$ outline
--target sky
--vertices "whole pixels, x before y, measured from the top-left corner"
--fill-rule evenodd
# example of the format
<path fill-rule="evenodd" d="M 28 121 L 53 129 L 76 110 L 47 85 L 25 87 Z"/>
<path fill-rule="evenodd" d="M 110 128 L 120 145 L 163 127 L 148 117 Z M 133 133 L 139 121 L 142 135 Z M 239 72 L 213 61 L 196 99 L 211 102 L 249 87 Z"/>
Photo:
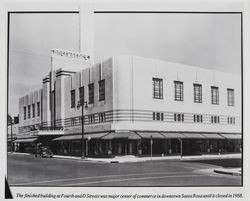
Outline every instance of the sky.
<path fill-rule="evenodd" d="M 216 70 L 240 74 L 241 66 L 241 37 L 240 20 L 241 18 L 239 14 L 198 14 L 163 13 L 159 14 L 153 13 L 149 14 L 141 13 L 96 13 L 94 17 L 95 24 L 94 41 L 94 49 L 95 61 L 99 61 L 112 56 L 124 54 L 140 56 L 169 61 Z M 50 69 L 50 51 L 52 48 L 63 49 L 74 51 L 78 51 L 79 31 L 79 19 L 78 14 L 11 14 L 10 20 L 9 73 L 9 113 L 13 115 L 18 115 L 18 99 L 23 96 L 42 87 L 42 80 Z"/>

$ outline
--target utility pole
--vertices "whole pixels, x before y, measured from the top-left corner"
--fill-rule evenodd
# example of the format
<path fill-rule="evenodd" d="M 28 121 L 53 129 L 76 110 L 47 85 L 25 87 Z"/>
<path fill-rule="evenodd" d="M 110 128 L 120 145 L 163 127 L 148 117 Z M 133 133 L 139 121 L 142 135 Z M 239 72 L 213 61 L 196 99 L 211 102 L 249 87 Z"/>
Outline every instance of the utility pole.
<path fill-rule="evenodd" d="M 81 52 L 81 9 L 79 8 L 81 8 L 80 4 L 78 8 L 79 10 L 79 14 L 78 12 L 79 17 L 79 21 L 78 19 L 79 25 L 79 36 L 78 40 L 79 46 L 79 52 Z"/>

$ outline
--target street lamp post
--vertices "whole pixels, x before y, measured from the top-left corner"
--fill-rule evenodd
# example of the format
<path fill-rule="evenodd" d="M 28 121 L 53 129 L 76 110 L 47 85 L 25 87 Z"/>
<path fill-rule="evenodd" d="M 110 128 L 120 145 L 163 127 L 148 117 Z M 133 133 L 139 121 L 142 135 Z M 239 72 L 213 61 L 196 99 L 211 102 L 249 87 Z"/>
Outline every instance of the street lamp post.
<path fill-rule="evenodd" d="M 84 159 L 85 157 L 85 152 L 84 147 L 85 149 L 84 144 L 84 108 L 87 109 L 88 109 L 88 103 L 85 101 L 79 101 L 77 107 L 78 110 L 81 106 L 82 111 L 81 116 L 82 133 L 81 148 L 81 158 Z"/>

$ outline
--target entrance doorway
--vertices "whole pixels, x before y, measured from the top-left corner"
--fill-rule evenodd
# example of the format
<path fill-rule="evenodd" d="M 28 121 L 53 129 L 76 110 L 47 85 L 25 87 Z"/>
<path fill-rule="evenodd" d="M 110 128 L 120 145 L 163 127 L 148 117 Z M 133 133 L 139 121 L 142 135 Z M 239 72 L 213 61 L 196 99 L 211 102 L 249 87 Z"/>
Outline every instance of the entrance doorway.
<path fill-rule="evenodd" d="M 116 139 L 118 140 L 114 140 L 113 145 L 113 154 L 118 155 L 133 155 L 137 154 L 137 152 L 136 148 L 137 142 L 135 140 L 121 139 Z"/>

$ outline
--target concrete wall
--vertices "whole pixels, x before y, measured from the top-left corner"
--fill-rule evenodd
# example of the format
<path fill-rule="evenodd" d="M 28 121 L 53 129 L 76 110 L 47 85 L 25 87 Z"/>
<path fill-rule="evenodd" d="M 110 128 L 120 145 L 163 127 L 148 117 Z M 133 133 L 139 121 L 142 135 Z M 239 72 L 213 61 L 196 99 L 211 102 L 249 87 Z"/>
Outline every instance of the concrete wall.
<path fill-rule="evenodd" d="M 50 105 L 50 82 L 46 80 L 43 81 L 42 90 L 42 120 L 43 126 L 50 126 L 51 122 Z M 50 76 L 47 76 L 47 80 L 48 78 Z"/>
<path fill-rule="evenodd" d="M 19 128 L 23 127 L 21 128 L 23 129 L 19 129 L 20 132 L 18 133 L 28 132 L 33 125 L 40 124 L 41 122 L 42 110 L 41 112 L 42 102 L 41 104 L 42 96 L 42 91 L 41 89 L 37 91 L 35 91 L 25 96 L 20 98 L 19 101 Z M 40 102 L 40 116 L 37 116 L 37 103 Z M 35 104 L 35 115 L 33 118 L 32 111 L 32 104 Z M 28 118 L 28 107 L 30 104 L 30 118 Z M 24 107 L 26 107 L 26 119 L 24 119 Z"/>
<path fill-rule="evenodd" d="M 84 111 L 85 117 L 85 132 L 92 132 L 114 130 L 143 130 L 176 131 L 226 132 L 241 132 L 241 85 L 240 76 L 201 68 L 188 66 L 180 64 L 132 56 L 119 56 L 96 64 L 90 68 L 83 67 L 83 70 L 77 72 L 65 70 L 61 68 L 52 74 L 55 82 L 55 114 L 56 126 L 63 126 L 65 129 L 65 133 L 81 133 L 81 109 L 76 108 L 79 100 L 79 87 L 84 85 L 85 101 L 89 101 L 88 90 L 88 83 L 94 83 L 94 104 L 88 104 L 88 109 Z M 41 116 L 32 118 L 32 113 L 30 119 L 23 120 L 23 107 L 39 101 L 43 103 L 41 105 L 43 126 L 50 126 L 50 101 L 49 97 L 50 87 L 49 77 L 47 76 L 43 81 L 43 86 L 41 90 L 20 98 L 19 102 L 20 120 L 20 127 L 23 127 L 41 123 Z M 152 96 L 152 78 L 163 78 L 163 99 L 154 99 Z M 174 81 L 182 81 L 184 84 L 184 101 L 174 101 Z M 193 83 L 202 84 L 202 103 L 194 103 Z M 219 105 L 215 105 L 211 104 L 211 86 L 219 86 Z M 232 88 L 235 92 L 235 106 L 227 106 L 227 88 Z M 105 101 L 99 101 L 99 88 L 98 81 L 105 78 Z M 182 113 L 185 115 L 184 122 L 174 122 L 174 113 Z M 154 112 L 159 112 L 164 114 L 164 121 L 157 121 L 152 118 Z M 193 121 L 193 114 L 203 115 L 203 123 L 197 123 Z M 71 90 L 75 90 L 75 107 L 71 109 Z M 99 122 L 98 116 L 100 112 L 105 112 L 106 116 L 106 122 Z M 211 116 L 220 116 L 220 124 L 211 123 Z M 227 117 L 235 117 L 235 124 L 227 124 Z M 90 123 L 89 118 L 90 113 L 96 121 Z"/>
<path fill-rule="evenodd" d="M 94 104 L 88 104 L 88 109 L 84 111 L 84 115 L 95 114 L 95 124 L 91 125 L 86 125 L 86 131 L 97 131 L 110 130 L 110 123 L 103 123 L 98 124 L 98 113 L 113 110 L 113 100 L 112 67 L 112 59 L 109 60 L 96 64 L 91 68 L 85 69 L 70 76 L 63 78 L 62 77 L 64 85 L 61 86 L 63 87 L 64 99 L 63 100 L 64 106 L 60 108 L 63 110 L 64 116 L 63 124 L 67 127 L 72 127 L 71 122 L 71 118 L 79 117 L 81 116 L 81 108 L 77 109 L 77 104 L 79 100 L 79 88 L 84 85 L 84 91 L 85 101 L 89 101 L 88 86 L 89 83 L 94 83 Z M 99 101 L 99 88 L 98 81 L 105 78 L 105 101 Z M 76 98 L 75 107 L 71 109 L 71 98 L 70 91 L 75 89 L 75 96 Z M 75 124 L 74 129 L 79 130 L 80 125 L 80 118 L 75 118 Z M 61 107 L 59 106 L 60 101 L 56 99 L 57 103 L 57 107 Z M 86 124 L 88 123 L 88 119 L 89 118 L 85 117 Z M 71 133 L 70 129 L 74 128 L 69 128 L 65 130 Z"/>
<path fill-rule="evenodd" d="M 114 62 L 115 66 L 114 77 L 114 110 L 127 110 L 127 121 L 121 121 L 117 122 L 113 125 L 113 129 L 124 130 L 155 130 L 178 131 L 192 131 L 215 132 L 241 132 L 241 83 L 240 76 L 211 70 L 174 63 L 138 57 L 121 56 L 116 58 Z M 163 78 L 163 99 L 153 99 L 152 94 L 152 78 Z M 184 84 L 184 101 L 174 101 L 174 81 L 182 81 Z M 194 103 L 193 86 L 194 83 L 202 84 L 202 103 Z M 219 105 L 215 105 L 211 104 L 211 86 L 219 86 Z M 227 88 L 231 88 L 235 90 L 235 106 L 227 106 Z M 152 121 L 152 111 L 159 112 L 164 112 L 164 121 Z M 174 122 L 174 113 L 184 113 L 186 117 L 184 122 Z M 203 123 L 194 123 L 192 114 L 203 114 Z M 211 124 L 211 115 L 220 116 L 220 124 Z M 235 126 L 227 124 L 227 117 L 232 116 L 236 118 Z M 132 110 L 139 110 L 145 112 L 142 114 L 133 114 Z M 139 121 L 140 119 L 148 122 Z"/>

